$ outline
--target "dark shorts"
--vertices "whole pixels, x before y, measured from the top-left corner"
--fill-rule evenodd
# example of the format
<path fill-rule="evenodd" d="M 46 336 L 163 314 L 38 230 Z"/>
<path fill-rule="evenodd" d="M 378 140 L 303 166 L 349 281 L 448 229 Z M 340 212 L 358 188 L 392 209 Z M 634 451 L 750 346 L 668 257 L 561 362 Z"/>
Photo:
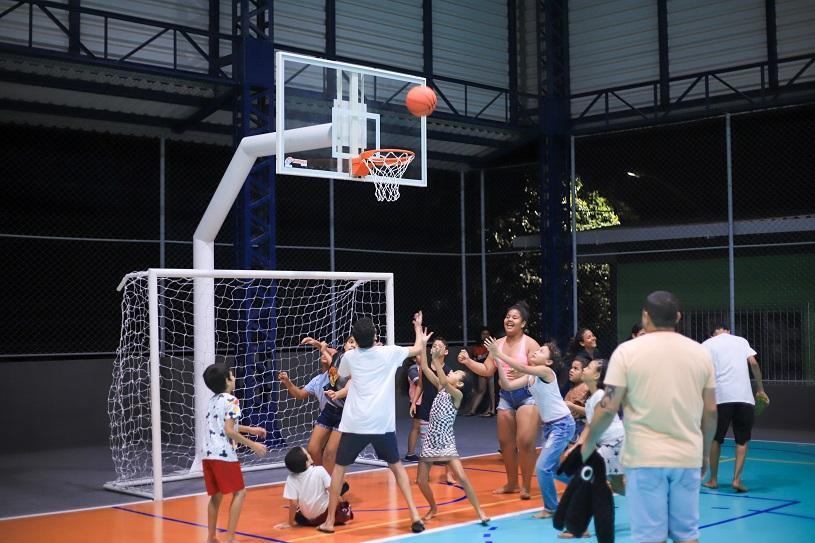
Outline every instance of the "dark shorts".
<path fill-rule="evenodd" d="M 721 444 L 724 440 L 731 423 L 733 428 L 734 437 L 737 444 L 742 445 L 748 442 L 751 438 L 751 431 L 754 421 L 754 405 L 747 403 L 723 403 L 717 405 L 718 418 L 716 433 L 714 439 Z"/>
<path fill-rule="evenodd" d="M 395 431 L 383 434 L 365 434 L 343 433 L 339 443 L 336 455 L 336 464 L 342 466 L 347 466 L 353 463 L 357 457 L 365 448 L 368 444 L 372 445 L 377 457 L 389 464 L 399 463 L 400 459 Z"/>
<path fill-rule="evenodd" d="M 342 525 L 355 517 L 348 501 L 338 501 L 335 511 L 335 524 Z M 319 526 L 324 523 L 327 517 L 327 511 L 324 512 L 315 519 L 308 519 L 298 510 L 295 515 L 295 522 L 301 526 Z"/>
<path fill-rule="evenodd" d="M 337 430 L 341 420 L 342 414 L 342 408 L 339 408 L 330 403 L 326 403 L 315 422 L 318 425 L 331 430 Z"/>

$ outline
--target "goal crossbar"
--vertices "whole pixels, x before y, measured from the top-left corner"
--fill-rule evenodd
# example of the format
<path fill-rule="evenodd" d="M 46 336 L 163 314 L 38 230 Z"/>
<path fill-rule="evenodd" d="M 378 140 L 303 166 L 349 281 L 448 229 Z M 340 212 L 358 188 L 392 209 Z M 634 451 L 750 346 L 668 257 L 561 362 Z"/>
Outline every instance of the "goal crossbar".
<path fill-rule="evenodd" d="M 134 470 L 125 478 L 117 467 L 118 478 L 104 487 L 159 500 L 163 498 L 163 482 L 200 477 L 203 446 L 207 430 L 205 417 L 207 403 L 212 394 L 202 382 L 203 369 L 220 359 L 243 356 L 248 346 L 218 343 L 202 350 L 198 344 L 199 333 L 191 333 L 204 318 L 209 333 L 238 336 L 257 327 L 250 317 L 266 306 L 270 308 L 273 323 L 267 331 L 272 337 L 271 346 L 263 346 L 288 363 L 296 364 L 301 333 L 326 329 L 335 327 L 339 318 L 343 333 L 349 333 L 351 320 L 372 310 L 383 329 L 386 344 L 395 343 L 393 273 L 294 271 L 169 269 L 152 268 L 145 271 L 126 274 L 118 288 L 124 290 L 122 339 L 118 350 L 110 399 L 112 443 L 116 457 L 115 433 L 127 433 L 115 429 L 114 419 L 128 419 L 123 413 L 135 412 L 150 421 L 148 448 L 147 427 L 134 432 L 141 446 L 135 455 L 145 465 L 149 447 L 150 469 Z M 191 405 L 183 405 L 186 429 L 194 435 L 194 457 L 189 466 L 173 463 L 174 468 L 164 469 L 164 460 L 174 443 L 167 444 L 168 427 L 180 417 L 167 395 L 175 395 Z M 141 384 L 140 400 L 125 398 L 114 388 L 133 389 L 133 382 L 118 382 L 116 371 L 142 375 L 141 379 L 149 379 L 149 385 Z M 173 364 L 185 367 L 186 376 L 178 378 L 180 391 L 169 389 L 164 385 L 172 372 L 179 371 Z M 258 466 L 244 466 L 247 471 L 280 467 L 280 458 Z M 304 294 L 299 290 L 312 285 L 322 293 L 318 297 Z M 287 321 L 299 321 L 291 326 L 277 324 L 278 313 L 284 311 Z M 366 301 L 368 309 L 360 309 L 358 296 L 375 298 L 374 302 Z M 372 456 L 359 458 L 361 462 L 382 464 Z M 272 296 L 251 297 L 255 291 L 274 292 Z M 225 310 L 229 316 L 226 333 L 222 330 Z M 125 328 L 140 327 L 135 339 Z M 140 365 L 137 372 L 120 364 Z M 205 290 L 200 290 L 201 280 L 207 283 Z M 313 415 L 301 415 L 297 421 L 304 420 Z M 146 308 L 129 307 L 139 303 Z M 126 439 L 123 448 L 132 446 Z M 344 306 L 339 307 L 343 294 Z M 152 488 L 140 490 L 141 485 Z M 308 303 L 320 304 L 313 308 Z"/>

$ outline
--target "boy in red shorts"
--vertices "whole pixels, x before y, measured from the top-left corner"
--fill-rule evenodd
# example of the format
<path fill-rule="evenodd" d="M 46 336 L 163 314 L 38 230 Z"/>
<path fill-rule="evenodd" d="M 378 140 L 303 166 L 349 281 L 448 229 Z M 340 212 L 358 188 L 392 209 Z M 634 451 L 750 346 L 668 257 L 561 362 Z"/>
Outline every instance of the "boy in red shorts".
<path fill-rule="evenodd" d="M 233 494 L 230 509 L 226 543 L 234 542 L 234 536 L 246 491 L 238 458 L 235 449 L 237 443 L 241 443 L 251 449 L 258 457 L 266 456 L 266 447 L 261 443 L 252 441 L 240 434 L 246 433 L 262 438 L 266 438 L 266 430 L 261 427 L 247 427 L 238 424 L 241 414 L 239 400 L 231 394 L 235 388 L 235 378 L 231 371 L 223 364 L 212 364 L 204 370 L 204 380 L 208 388 L 213 391 L 214 396 L 209 400 L 206 419 L 208 432 L 206 437 L 202 463 L 207 493 L 211 496 L 208 508 L 208 543 L 219 543 L 216 536 L 218 513 L 224 494 Z"/>

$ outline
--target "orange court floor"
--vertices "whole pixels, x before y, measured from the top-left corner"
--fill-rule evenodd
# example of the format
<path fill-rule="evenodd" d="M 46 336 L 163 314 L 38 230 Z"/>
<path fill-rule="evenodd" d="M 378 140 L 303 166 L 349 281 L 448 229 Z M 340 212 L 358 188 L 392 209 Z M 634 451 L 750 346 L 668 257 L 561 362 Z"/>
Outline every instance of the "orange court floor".
<path fill-rule="evenodd" d="M 50 543 L 165 543 L 206 541 L 208 496 L 200 495 L 166 499 L 162 502 L 143 502 L 85 510 L 10 519 L 0 522 L 3 543 L 43 542 Z M 287 519 L 286 501 L 282 498 L 283 483 L 249 487 L 238 526 L 237 541 L 352 543 L 410 534 L 410 520 L 406 505 L 389 470 L 384 468 L 347 474 L 350 490 L 345 497 L 351 504 L 356 518 L 345 526 L 338 526 L 335 534 L 324 534 L 311 527 L 300 527 L 284 530 L 274 529 L 275 525 Z M 542 507 L 539 489 L 533 475 L 531 500 L 521 500 L 518 494 L 493 494 L 492 490 L 506 483 L 503 465 L 498 454 L 463 459 L 463 464 L 485 512 L 491 517 Z M 431 483 L 439 509 L 438 515 L 426 523 L 427 529 L 477 522 L 476 515 L 461 487 L 444 483 L 445 471 L 443 467 L 434 467 L 431 472 Z M 426 502 L 415 482 L 412 486 L 414 499 L 421 515 L 428 510 Z M 219 519 L 219 529 L 227 525 L 229 497 L 222 504 Z M 410 479 L 415 480 L 416 464 L 406 465 Z M 560 492 L 565 486 L 557 482 Z"/>

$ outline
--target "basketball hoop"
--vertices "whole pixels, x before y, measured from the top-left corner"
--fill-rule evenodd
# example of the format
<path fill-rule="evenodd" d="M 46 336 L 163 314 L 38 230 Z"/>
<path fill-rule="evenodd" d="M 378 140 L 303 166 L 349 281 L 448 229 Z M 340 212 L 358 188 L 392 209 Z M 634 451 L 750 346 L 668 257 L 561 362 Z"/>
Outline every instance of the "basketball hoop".
<path fill-rule="evenodd" d="M 396 201 L 400 196 L 398 179 L 402 178 L 416 154 L 412 151 L 399 149 L 375 149 L 362 152 L 358 157 L 352 158 L 352 175 L 359 177 L 371 175 L 375 186 L 375 194 L 378 201 Z"/>

